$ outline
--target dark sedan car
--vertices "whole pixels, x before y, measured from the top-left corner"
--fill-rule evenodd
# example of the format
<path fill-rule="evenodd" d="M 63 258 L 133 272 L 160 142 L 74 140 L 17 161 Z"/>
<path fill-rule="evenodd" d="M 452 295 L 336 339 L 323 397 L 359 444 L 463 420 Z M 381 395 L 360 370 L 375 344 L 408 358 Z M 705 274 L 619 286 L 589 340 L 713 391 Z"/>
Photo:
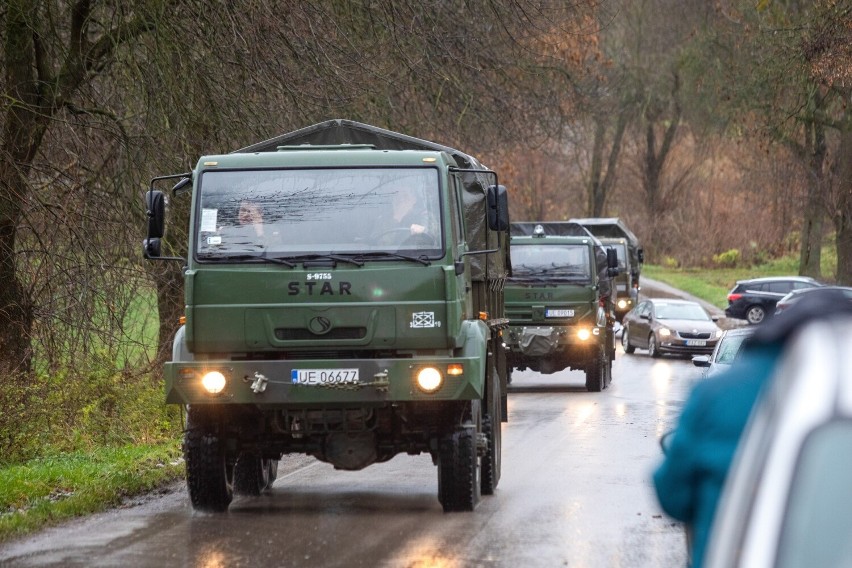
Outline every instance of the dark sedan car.
<path fill-rule="evenodd" d="M 729 317 L 746 320 L 751 324 L 759 324 L 768 316 L 774 314 L 776 303 L 784 296 L 794 290 L 823 286 L 820 282 L 808 277 L 787 276 L 785 277 L 765 277 L 738 281 L 727 297 L 729 304 L 724 313 Z"/>
<path fill-rule="evenodd" d="M 690 301 L 658 298 L 643 300 L 632 310 L 626 314 L 623 323 L 622 344 L 626 353 L 633 353 L 637 347 L 648 349 L 649 355 L 656 358 L 665 353 L 692 355 L 712 353 L 722 333 L 716 323 L 698 303 Z"/>
<path fill-rule="evenodd" d="M 806 288 L 795 290 L 791 292 L 779 300 L 776 305 L 775 310 L 776 315 L 781 313 L 787 309 L 809 292 L 816 290 L 820 290 L 832 295 L 836 298 L 837 302 L 848 302 L 852 303 L 852 287 L 832 286 L 822 286 L 824 287 Z"/>

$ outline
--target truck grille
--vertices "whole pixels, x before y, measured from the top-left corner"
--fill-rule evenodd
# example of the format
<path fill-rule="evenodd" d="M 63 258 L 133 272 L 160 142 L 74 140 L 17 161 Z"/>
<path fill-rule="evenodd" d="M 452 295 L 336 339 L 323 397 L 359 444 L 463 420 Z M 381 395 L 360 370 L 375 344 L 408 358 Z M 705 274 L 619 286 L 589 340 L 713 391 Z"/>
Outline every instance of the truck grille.
<path fill-rule="evenodd" d="M 308 340 L 315 341 L 323 339 L 336 340 L 347 339 L 345 340 L 362 339 L 366 336 L 367 331 L 366 327 L 342 327 L 338 328 L 334 328 L 322 335 L 314 334 L 310 330 L 303 328 L 279 328 L 275 329 L 275 335 L 277 340 Z"/>

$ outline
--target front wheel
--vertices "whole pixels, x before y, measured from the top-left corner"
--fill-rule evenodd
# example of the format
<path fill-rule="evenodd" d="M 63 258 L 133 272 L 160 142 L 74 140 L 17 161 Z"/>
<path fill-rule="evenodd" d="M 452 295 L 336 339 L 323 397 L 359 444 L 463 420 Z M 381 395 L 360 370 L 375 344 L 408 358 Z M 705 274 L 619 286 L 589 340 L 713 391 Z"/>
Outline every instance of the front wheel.
<path fill-rule="evenodd" d="M 766 313 L 765 309 L 761 306 L 757 305 L 752 305 L 746 312 L 746 319 L 750 325 L 756 325 L 760 323 L 765 319 Z"/>
<path fill-rule="evenodd" d="M 487 446 L 486 452 L 481 461 L 481 469 L 480 476 L 482 495 L 492 495 L 497 487 L 501 473 L 501 446 L 502 400 L 500 388 L 500 380 L 495 369 L 492 373 L 485 414 L 483 418 L 483 431 L 485 435 Z"/>
<path fill-rule="evenodd" d="M 635 353 L 635 347 L 630 343 L 629 338 L 628 329 L 626 325 L 622 331 L 622 345 L 625 353 L 630 354 Z"/>
<path fill-rule="evenodd" d="M 600 392 L 608 385 L 607 376 L 609 366 L 609 362 L 607 354 L 609 352 L 605 346 L 600 346 L 594 361 L 586 368 L 586 389 L 590 392 Z"/>
<path fill-rule="evenodd" d="M 188 490 L 193 508 L 200 511 L 223 512 L 227 510 L 232 500 L 234 491 L 234 465 L 227 454 L 221 435 L 217 431 L 216 424 L 209 413 L 190 407 L 188 414 L 183 450 L 186 467 L 186 477 Z"/>
<path fill-rule="evenodd" d="M 653 358 L 660 358 L 661 354 L 657 345 L 657 342 L 655 334 L 649 334 L 648 343 L 648 351 L 649 355 Z"/>

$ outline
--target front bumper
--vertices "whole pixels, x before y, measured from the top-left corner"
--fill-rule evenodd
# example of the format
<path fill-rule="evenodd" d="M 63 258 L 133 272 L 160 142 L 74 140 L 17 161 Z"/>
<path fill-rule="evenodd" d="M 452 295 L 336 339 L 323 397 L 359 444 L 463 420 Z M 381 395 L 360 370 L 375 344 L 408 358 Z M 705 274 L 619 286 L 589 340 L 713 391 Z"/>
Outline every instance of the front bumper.
<path fill-rule="evenodd" d="M 407 359 L 349 359 L 345 360 L 309 359 L 304 360 L 208 361 L 173 362 L 165 364 L 165 380 L 166 402 L 182 404 L 250 404 L 282 407 L 321 404 L 363 404 L 395 402 L 441 400 L 472 400 L 482 398 L 484 391 L 484 354 L 458 357 L 438 357 Z M 293 370 L 357 369 L 360 381 L 355 384 L 294 384 L 292 377 Z M 426 366 L 437 368 L 444 376 L 443 386 L 431 394 L 419 389 L 415 382 L 415 374 Z M 201 384 L 201 375 L 215 369 L 225 375 L 226 383 L 221 393 L 214 395 L 208 394 Z M 447 375 L 449 364 L 461 364 L 464 372 L 460 375 Z"/>
<path fill-rule="evenodd" d="M 712 354 L 718 339 L 706 340 L 706 345 L 702 346 L 686 345 L 687 340 L 679 339 L 669 339 L 658 341 L 658 349 L 660 353 L 692 355 L 708 354 Z"/>
<path fill-rule="evenodd" d="M 572 351 L 585 350 L 604 343 L 606 335 L 606 328 L 597 326 L 540 326 L 530 325 L 528 326 L 510 326 L 504 334 L 504 340 L 509 351 L 515 354 L 530 357 L 540 357 Z M 540 347 L 540 343 L 533 348 L 530 342 L 524 340 L 532 335 L 537 335 L 549 338 L 550 349 L 545 353 Z"/>

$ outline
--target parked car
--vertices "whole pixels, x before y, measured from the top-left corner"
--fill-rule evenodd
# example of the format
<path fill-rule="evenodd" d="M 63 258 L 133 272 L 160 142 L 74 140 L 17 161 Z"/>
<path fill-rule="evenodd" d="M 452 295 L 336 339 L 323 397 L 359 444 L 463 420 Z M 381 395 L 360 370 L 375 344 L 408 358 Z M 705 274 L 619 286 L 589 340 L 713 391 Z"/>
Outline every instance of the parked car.
<path fill-rule="evenodd" d="M 623 323 L 622 344 L 626 353 L 633 353 L 637 347 L 647 349 L 651 357 L 659 357 L 665 353 L 693 355 L 712 352 L 723 332 L 715 323 L 716 318 L 711 318 L 698 303 L 690 301 L 660 298 L 643 300 L 632 310 L 626 314 Z"/>
<path fill-rule="evenodd" d="M 852 317 L 846 316 L 806 324 L 789 342 L 768 389 L 755 408 L 737 451 L 717 509 L 703 566 L 707 568 L 785 568 L 805 566 L 832 567 L 849 566 L 852 559 L 852 485 L 852 365 L 848 362 L 852 348 Z"/>
<path fill-rule="evenodd" d="M 695 366 L 703 368 L 702 377 L 708 377 L 716 374 L 729 368 L 736 359 L 746 338 L 751 335 L 754 329 L 753 327 L 741 327 L 724 331 L 721 337 L 711 355 L 698 355 L 693 357 L 692 361 Z"/>
<path fill-rule="evenodd" d="M 794 290 L 779 300 L 776 305 L 775 310 L 776 315 L 787 309 L 804 296 L 807 292 L 815 290 L 823 290 L 835 294 L 838 302 L 852 302 L 852 288 L 848 287 L 834 286 L 822 286 L 813 288 L 805 288 Z"/>
<path fill-rule="evenodd" d="M 790 276 L 786 277 L 765 277 L 738 281 L 727 297 L 729 304 L 724 313 L 729 317 L 746 320 L 750 324 L 759 324 L 768 316 L 774 313 L 776 304 L 784 296 L 794 290 L 822 286 L 822 284 L 810 277 Z"/>

